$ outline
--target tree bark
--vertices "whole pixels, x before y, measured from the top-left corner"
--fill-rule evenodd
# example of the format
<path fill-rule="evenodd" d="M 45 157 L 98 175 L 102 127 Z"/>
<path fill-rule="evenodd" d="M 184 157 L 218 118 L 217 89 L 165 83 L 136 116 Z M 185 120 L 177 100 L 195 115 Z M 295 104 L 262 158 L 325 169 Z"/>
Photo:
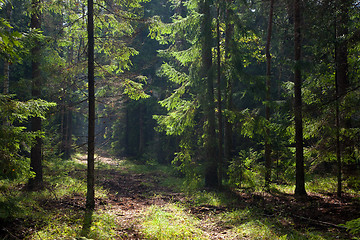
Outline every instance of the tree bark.
<path fill-rule="evenodd" d="M 130 146 L 130 117 L 129 106 L 126 106 L 124 112 L 125 110 L 125 130 L 124 143 L 124 147 L 126 156 L 130 156 L 132 153 Z"/>
<path fill-rule="evenodd" d="M 35 177 L 29 179 L 28 185 L 30 190 L 35 190 L 41 188 L 43 183 L 42 158 L 42 140 L 38 136 L 35 140 L 35 145 L 31 148 L 31 152 L 30 159 L 31 157 L 30 166 L 31 170 L 35 172 Z M 32 95 L 33 99 L 37 99 L 41 97 L 41 85 L 40 58 L 40 43 L 36 42 L 31 50 L 32 60 Z M 32 10 L 30 27 L 34 29 L 41 29 L 40 8 L 40 0 L 32 0 L 31 5 Z M 41 118 L 37 117 L 33 117 L 31 120 L 31 131 L 41 131 L 42 127 L 42 123 Z"/>
<path fill-rule="evenodd" d="M 145 145 L 144 127 L 144 107 L 142 103 L 140 103 L 139 106 L 139 134 L 138 151 L 138 155 L 139 155 L 143 154 Z"/>
<path fill-rule="evenodd" d="M 222 113 L 222 109 L 221 88 L 221 62 L 220 41 L 220 6 L 218 6 L 217 13 L 217 87 L 218 109 L 218 147 L 219 151 L 218 164 L 218 187 L 221 188 L 222 186 L 222 179 L 223 151 L 223 132 Z"/>
<path fill-rule="evenodd" d="M 271 99 L 270 93 L 271 83 L 271 59 L 270 48 L 272 32 L 273 12 L 274 4 L 274 0 L 270 0 L 270 4 L 268 24 L 267 31 L 267 39 L 265 48 L 266 56 L 266 95 L 265 116 L 267 121 L 269 124 L 270 118 L 270 106 L 269 106 Z M 269 191 L 269 187 L 271 180 L 272 165 L 271 154 L 270 135 L 270 131 L 268 127 L 266 127 L 265 134 L 265 166 L 266 170 L 265 175 L 265 189 Z"/>
<path fill-rule="evenodd" d="M 87 173 L 87 187 L 86 204 L 86 208 L 91 210 L 95 208 L 95 202 L 94 197 L 95 193 L 94 188 L 94 178 L 95 180 L 94 171 L 94 165 L 95 143 L 95 97 L 94 60 L 94 25 L 93 0 L 88 0 L 88 23 L 87 27 L 88 35 L 88 100 L 89 104 L 88 129 L 88 150 Z"/>
<path fill-rule="evenodd" d="M 348 27 L 347 27 L 349 19 L 348 12 L 349 4 L 349 0 L 340 1 L 336 1 L 338 8 L 338 13 L 336 17 L 336 57 L 336 70 L 337 74 L 336 79 L 338 86 L 339 97 L 342 97 L 346 95 L 347 90 L 349 86 L 348 71 L 348 41 L 346 37 L 348 34 Z"/>
<path fill-rule="evenodd" d="M 341 116 L 339 108 L 341 104 L 343 98 L 346 94 L 349 86 L 348 71 L 348 41 L 346 37 L 348 34 L 348 29 L 347 25 L 349 20 L 348 12 L 349 4 L 349 0 L 343 1 L 336 1 L 337 12 L 335 22 L 335 64 L 336 72 L 335 76 L 336 96 L 336 146 L 337 168 L 337 196 L 340 197 L 342 196 L 342 167 L 341 150 L 342 144 L 340 140 L 340 128 L 343 127 L 345 128 L 350 127 L 350 123 L 346 123 L 346 119 L 341 119 Z"/>
<path fill-rule="evenodd" d="M 340 120 L 339 101 L 339 89 L 337 81 L 337 79 L 335 84 L 336 86 L 336 114 L 335 118 L 336 136 L 336 148 L 337 168 L 337 196 L 340 198 L 342 195 L 342 168 L 341 151 L 340 132 Z M 334 75 L 337 76 L 337 73 Z"/>
<path fill-rule="evenodd" d="M 302 196 L 306 196 L 307 194 L 305 188 L 304 158 L 303 151 L 303 140 L 302 105 L 302 99 L 301 92 L 302 88 L 301 71 L 300 60 L 301 62 L 301 19 L 300 0 L 294 0 L 294 43 L 295 59 L 294 82 L 294 90 L 295 94 L 294 105 L 295 127 L 295 134 L 296 156 L 296 182 L 295 195 Z"/>
<path fill-rule="evenodd" d="M 229 5 L 231 4 L 233 0 L 227 0 L 226 14 L 225 19 L 226 24 L 225 35 L 225 66 L 227 66 L 230 59 L 230 48 L 231 42 L 234 26 L 231 22 L 231 16 L 232 12 Z M 224 143 L 224 155 L 225 161 L 229 162 L 231 160 L 232 156 L 232 123 L 231 123 L 229 118 L 225 115 L 224 126 L 225 124 Z M 229 73 L 228 75 L 227 73 L 226 80 L 226 91 L 225 98 L 226 108 L 228 111 L 232 111 L 232 78 Z"/>
<path fill-rule="evenodd" d="M 216 142 L 215 123 L 215 114 L 214 91 L 214 87 L 213 78 L 211 73 L 212 63 L 212 54 L 211 50 L 212 46 L 212 36 L 210 8 L 210 0 L 204 0 L 200 2 L 200 11 L 203 15 L 201 26 L 202 60 L 202 65 L 201 76 L 206 79 L 206 92 L 204 104 L 207 123 L 205 146 L 206 156 L 206 160 L 205 185 L 208 187 L 216 187 L 218 184 L 218 174 L 217 169 L 218 165 L 217 161 L 218 151 Z"/>
<path fill-rule="evenodd" d="M 65 140 L 64 157 L 65 159 L 69 159 L 71 155 L 72 137 L 72 113 L 71 109 L 67 109 L 65 123 L 66 121 L 65 132 Z"/>

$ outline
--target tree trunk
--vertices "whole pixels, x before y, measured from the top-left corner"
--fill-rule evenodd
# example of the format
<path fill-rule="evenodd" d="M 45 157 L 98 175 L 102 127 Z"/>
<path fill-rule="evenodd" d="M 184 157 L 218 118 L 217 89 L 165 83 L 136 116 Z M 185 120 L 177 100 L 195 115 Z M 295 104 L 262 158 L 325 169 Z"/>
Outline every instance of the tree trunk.
<path fill-rule="evenodd" d="M 222 186 L 222 179 L 223 151 L 223 129 L 222 116 L 221 85 L 221 62 L 220 41 L 220 6 L 218 6 L 217 13 L 217 82 L 218 114 L 218 147 L 219 151 L 218 166 L 218 187 L 221 188 Z"/>
<path fill-rule="evenodd" d="M 211 50 L 212 46 L 212 36 L 210 8 L 210 0 L 204 0 L 200 2 L 200 10 L 203 15 L 201 26 L 202 60 L 202 66 L 201 77 L 206 79 L 206 92 L 204 104 L 205 106 L 205 113 L 207 121 L 206 137 L 205 142 L 206 160 L 205 185 L 208 187 L 215 187 L 218 185 L 217 160 L 218 153 L 217 149 L 215 127 L 215 114 L 214 91 L 213 80 L 211 72 L 212 64 L 212 54 Z"/>
<path fill-rule="evenodd" d="M 35 172 L 35 177 L 30 179 L 28 184 L 30 190 L 34 190 L 42 187 L 43 182 L 42 161 L 42 140 L 38 136 L 35 140 L 35 145 L 31 149 L 31 160 L 30 164 L 31 170 Z M 32 98 L 37 99 L 41 97 L 41 83 L 40 60 L 40 44 L 37 42 L 31 50 L 32 60 Z M 32 10 L 30 27 L 34 29 L 41 29 L 40 10 L 40 0 L 32 0 L 31 5 Z M 31 131 L 41 131 L 42 127 L 42 123 L 41 118 L 37 117 L 33 117 L 31 120 Z"/>
<path fill-rule="evenodd" d="M 300 0 L 294 0 L 294 43 L 295 59 L 294 82 L 294 90 L 295 94 L 294 105 L 295 127 L 295 134 L 296 156 L 296 182 L 295 195 L 302 196 L 306 196 L 307 194 L 305 188 L 304 158 L 303 151 L 303 137 L 302 114 L 302 99 L 301 92 L 302 88 L 301 71 L 300 60 L 301 62 L 301 19 Z"/>
<path fill-rule="evenodd" d="M 348 34 L 348 27 L 347 27 L 349 19 L 348 12 L 349 4 L 349 0 L 342 1 L 337 1 L 338 11 L 336 22 L 337 20 L 336 27 L 336 60 L 335 58 L 336 64 L 336 70 L 337 74 L 336 79 L 338 87 L 339 95 L 341 97 L 345 96 L 349 86 L 348 71 L 348 48 L 347 43 L 348 41 L 346 37 Z"/>
<path fill-rule="evenodd" d="M 88 23 L 87 27 L 88 35 L 88 100 L 89 104 L 88 129 L 88 159 L 87 164 L 87 189 L 86 204 L 86 208 L 91 210 L 95 208 L 95 204 L 94 195 L 95 194 L 94 187 L 94 178 L 95 180 L 94 171 L 94 165 L 95 143 L 95 103 L 94 64 L 94 31 L 93 0 L 88 0 Z"/>
<path fill-rule="evenodd" d="M 273 12 L 274 4 L 274 0 L 270 0 L 270 4 L 268 24 L 267 31 L 267 39 L 265 48 L 266 56 L 266 95 L 265 116 L 268 123 L 269 125 L 270 121 L 270 106 L 269 106 L 271 99 L 270 93 L 271 83 L 271 59 L 270 48 L 272 32 Z M 271 156 L 270 133 L 270 131 L 268 127 L 266 127 L 265 134 L 265 166 L 266 170 L 265 175 L 265 189 L 269 191 L 269 186 L 271 181 L 272 163 Z"/>
<path fill-rule="evenodd" d="M 71 155 L 72 137 L 72 113 L 71 109 L 68 109 L 66 113 L 66 117 L 65 136 L 65 140 L 64 157 L 65 159 L 69 159 Z"/>
<path fill-rule="evenodd" d="M 145 143 L 144 128 L 144 107 L 142 103 L 140 103 L 139 108 L 139 134 L 138 151 L 138 155 L 139 155 L 143 154 L 144 150 Z"/>
<path fill-rule="evenodd" d="M 342 164 L 341 153 L 340 128 L 343 127 L 345 128 L 350 127 L 350 123 L 346 123 L 346 119 L 341 119 L 339 107 L 341 103 L 343 98 L 346 94 L 349 86 L 348 73 L 348 45 L 347 47 L 348 42 L 346 37 L 348 34 L 348 29 L 347 25 L 349 20 L 348 12 L 349 4 L 349 0 L 343 1 L 337 1 L 336 17 L 335 22 L 335 60 L 336 72 L 335 76 L 336 96 L 336 145 L 337 167 L 337 179 L 338 183 L 337 188 L 337 196 L 340 197 L 342 196 Z"/>
<path fill-rule="evenodd" d="M 132 151 L 130 147 L 130 117 L 129 106 L 126 106 L 124 112 L 125 110 L 125 129 L 124 144 L 124 148 L 126 156 L 130 156 L 132 153 Z"/>
<path fill-rule="evenodd" d="M 225 20 L 226 24 L 225 35 L 225 66 L 229 64 L 228 63 L 230 58 L 230 48 L 233 31 L 234 27 L 230 20 L 232 12 L 229 6 L 233 0 L 228 0 L 227 3 Z M 225 127 L 224 140 L 224 157 L 227 162 L 231 161 L 232 155 L 232 123 L 231 123 L 229 118 L 225 115 L 225 119 L 224 123 Z M 228 111 L 232 111 L 232 78 L 229 73 L 228 75 L 227 73 L 226 79 L 227 83 L 226 84 L 226 92 L 225 96 L 226 108 Z"/>
<path fill-rule="evenodd" d="M 61 139 L 61 143 L 59 151 L 60 154 L 63 154 L 65 147 L 64 132 L 65 132 L 64 128 L 65 130 L 65 104 L 63 103 L 61 103 L 60 118 L 61 122 L 60 123 L 60 131 Z"/>
<path fill-rule="evenodd" d="M 340 132 L 340 120 L 339 101 L 339 92 L 337 80 L 336 80 L 335 86 L 336 84 L 336 117 L 335 121 L 336 133 L 336 148 L 337 168 L 337 196 L 340 198 L 342 195 L 342 168 L 341 151 Z M 337 73 L 334 75 L 337 76 Z"/>

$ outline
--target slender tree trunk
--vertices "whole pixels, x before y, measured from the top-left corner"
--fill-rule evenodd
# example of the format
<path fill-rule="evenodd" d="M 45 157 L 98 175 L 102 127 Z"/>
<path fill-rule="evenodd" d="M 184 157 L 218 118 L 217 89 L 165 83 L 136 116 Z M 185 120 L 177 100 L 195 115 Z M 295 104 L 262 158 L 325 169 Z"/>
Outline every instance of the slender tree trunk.
<path fill-rule="evenodd" d="M 349 86 L 348 73 L 348 49 L 346 36 L 348 35 L 348 29 L 347 25 L 349 20 L 348 11 L 350 1 L 346 0 L 344 1 L 337 1 L 336 17 L 335 22 L 335 60 L 336 72 L 335 76 L 336 96 L 336 145 L 337 167 L 337 179 L 338 183 L 337 188 L 337 196 L 340 197 L 342 196 L 342 165 L 341 152 L 340 129 L 342 127 L 346 128 L 351 126 L 347 124 L 345 119 L 341 119 L 339 107 L 341 103 L 343 98 L 346 94 Z"/>
<path fill-rule="evenodd" d="M 142 103 L 140 103 L 139 108 L 139 136 L 138 149 L 138 153 L 139 155 L 143 154 L 144 150 L 145 141 L 144 134 L 144 108 Z"/>
<path fill-rule="evenodd" d="M 274 4 L 274 0 L 270 0 L 270 6 L 268 23 L 267 32 L 267 38 L 265 50 L 266 54 L 266 97 L 265 116 L 268 123 L 269 123 L 270 119 L 270 106 L 269 106 L 271 99 L 270 93 L 271 83 L 271 59 L 270 48 L 272 32 L 273 12 Z M 271 156 L 270 133 L 270 131 L 268 127 L 266 127 L 265 140 L 265 166 L 266 170 L 265 175 L 265 189 L 269 191 L 269 186 L 271 181 L 272 163 Z"/>
<path fill-rule="evenodd" d="M 212 63 L 212 54 L 211 50 L 212 46 L 212 36 L 210 8 L 210 0 L 202 0 L 200 3 L 200 10 L 203 15 L 203 19 L 201 25 L 202 57 L 202 69 L 201 76 L 206 79 L 206 95 L 204 103 L 205 107 L 205 114 L 207 119 L 207 123 L 205 148 L 207 160 L 207 164 L 205 176 L 205 185 L 208 187 L 216 187 L 218 184 L 218 176 L 217 169 L 218 165 L 217 161 L 218 151 L 216 142 L 215 123 L 215 112 L 214 93 L 214 89 L 213 78 L 211 73 Z"/>
<path fill-rule="evenodd" d="M 230 20 L 232 12 L 229 5 L 232 3 L 232 0 L 227 0 L 226 14 L 225 19 L 226 24 L 225 35 L 225 66 L 227 66 L 230 59 L 230 48 L 233 31 L 234 27 Z M 228 162 L 231 160 L 232 154 L 232 124 L 228 118 L 226 115 L 224 123 L 225 124 L 224 143 L 224 156 L 226 161 Z M 226 73 L 226 92 L 225 96 L 226 108 L 228 111 L 232 111 L 232 78 L 230 73 Z"/>
<path fill-rule="evenodd" d="M 72 112 L 69 108 L 66 114 L 66 122 L 65 135 L 66 137 L 65 142 L 64 157 L 65 159 L 69 159 L 71 155 L 72 137 Z"/>
<path fill-rule="evenodd" d="M 337 196 L 340 197 L 342 196 L 342 168 L 341 151 L 340 132 L 340 120 L 339 101 L 339 93 L 337 81 L 336 82 L 336 107 L 336 116 L 335 122 L 336 126 L 336 148 L 337 168 Z M 336 76 L 338 75 L 336 74 L 335 74 Z"/>
<path fill-rule="evenodd" d="M 218 6 L 217 11 L 217 82 L 218 114 L 218 147 L 219 151 L 218 166 L 218 187 L 222 189 L 222 179 L 223 151 L 223 131 L 222 114 L 222 110 L 221 89 L 221 62 L 220 41 L 220 6 Z"/>
<path fill-rule="evenodd" d="M 35 140 L 35 144 L 31 150 L 31 160 L 30 165 L 31 169 L 35 172 L 35 177 L 30 179 L 28 184 L 30 190 L 34 190 L 42 187 L 43 182 L 42 161 L 42 140 L 38 136 Z M 35 43 L 33 48 L 31 49 L 32 61 L 32 98 L 37 99 L 41 97 L 41 83 L 40 60 L 40 48 L 39 43 Z M 30 27 L 34 29 L 41 29 L 40 10 L 40 0 L 32 0 L 31 5 L 32 10 Z M 33 117 L 31 120 L 31 131 L 41 131 L 42 127 L 42 123 L 41 118 L 37 117 Z"/>
<path fill-rule="evenodd" d="M 295 59 L 294 82 L 294 87 L 295 95 L 294 104 L 295 126 L 296 164 L 296 182 L 295 195 L 302 196 L 306 196 L 307 194 L 305 188 L 304 158 L 303 151 L 303 143 L 302 108 L 302 98 L 301 94 L 302 86 L 300 60 L 301 62 L 301 19 L 300 0 L 294 0 L 294 43 Z"/>
<path fill-rule="evenodd" d="M 339 0 L 337 6 L 338 4 L 338 13 L 336 21 L 337 21 L 336 28 L 336 60 L 335 58 L 336 64 L 336 69 L 337 75 L 336 79 L 338 86 L 339 95 L 341 98 L 345 96 L 349 86 L 348 71 L 348 45 L 346 37 L 348 34 L 348 27 L 347 27 L 349 19 L 348 12 L 349 4 L 349 0 Z"/>
<path fill-rule="evenodd" d="M 65 127 L 65 104 L 63 103 L 61 104 L 60 117 L 60 121 L 61 119 L 60 126 L 61 143 L 60 148 L 60 154 L 63 154 L 65 147 L 64 135 L 65 129 L 64 131 Z"/>
<path fill-rule="evenodd" d="M 87 176 L 87 186 L 86 207 L 90 210 L 95 208 L 95 201 L 94 197 L 95 193 L 94 188 L 94 182 L 95 178 L 94 173 L 94 165 L 95 143 L 95 97 L 94 60 L 94 27 L 93 4 L 93 0 L 88 0 L 88 23 L 87 27 L 88 35 L 88 99 L 89 105 L 88 128 L 88 153 Z"/>
<path fill-rule="evenodd" d="M 132 152 L 130 148 L 130 139 L 129 141 L 130 135 L 130 119 L 129 114 L 130 116 L 129 110 L 127 105 L 125 108 L 125 130 L 124 143 L 125 153 L 128 157 L 129 156 L 133 153 Z"/>

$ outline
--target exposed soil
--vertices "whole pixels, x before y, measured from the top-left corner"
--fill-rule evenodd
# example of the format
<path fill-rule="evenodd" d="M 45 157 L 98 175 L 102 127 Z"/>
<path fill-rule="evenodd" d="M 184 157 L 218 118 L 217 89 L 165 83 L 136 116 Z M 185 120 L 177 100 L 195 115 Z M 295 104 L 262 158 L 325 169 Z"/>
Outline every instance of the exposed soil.
<path fill-rule="evenodd" d="M 360 217 L 360 203 L 353 200 L 353 196 L 345 195 L 341 200 L 332 194 L 311 194 L 305 198 L 299 199 L 291 195 L 276 193 L 242 193 L 228 190 L 229 197 L 234 197 L 238 199 L 237 203 L 230 206 L 219 207 L 206 205 L 189 208 L 189 212 L 195 215 L 203 222 L 202 229 L 207 232 L 210 239 L 233 239 L 228 227 L 214 221 L 214 216 L 229 210 L 255 206 L 263 212 L 263 217 L 278 218 L 284 227 L 288 226 L 297 229 L 314 228 L 319 231 L 327 232 L 331 231 L 336 233 L 342 239 L 350 238 L 345 229 L 337 224 L 343 224 L 347 221 Z M 118 235 L 123 239 L 145 239 L 139 230 L 139 219 L 143 210 L 152 205 L 162 206 L 170 202 L 184 202 L 188 199 L 182 194 L 173 191 L 160 185 L 159 181 L 167 176 L 156 174 L 145 174 L 125 173 L 121 171 L 111 170 L 98 170 L 97 175 L 97 184 L 108 190 L 110 194 L 106 199 L 96 199 L 96 208 L 109 211 L 117 216 L 118 226 Z M 1 222 L 0 239 L 19 239 L 32 232 L 31 228 L 32 224 L 22 219 L 16 219 L 10 222 Z M 76 195 L 67 198 L 44 201 L 41 205 L 46 209 L 69 209 L 84 211 L 85 196 Z M 110 158 L 104 158 L 100 160 L 107 164 L 116 165 Z"/>

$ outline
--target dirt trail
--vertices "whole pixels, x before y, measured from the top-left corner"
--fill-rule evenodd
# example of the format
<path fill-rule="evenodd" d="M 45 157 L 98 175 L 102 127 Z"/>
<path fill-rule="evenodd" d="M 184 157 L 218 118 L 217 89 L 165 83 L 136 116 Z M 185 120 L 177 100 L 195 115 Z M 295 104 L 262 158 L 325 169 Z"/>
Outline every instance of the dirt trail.
<path fill-rule="evenodd" d="M 158 182 L 167 177 L 159 173 L 155 174 L 143 173 L 139 174 L 133 173 L 125 173 L 119 170 L 109 169 L 111 170 L 98 170 L 97 175 L 97 184 L 108 190 L 110 194 L 105 202 L 101 200 L 97 200 L 98 207 L 102 207 L 108 210 L 117 216 L 117 220 L 119 225 L 119 234 L 122 239 L 145 239 L 139 231 L 139 218 L 145 209 L 152 205 L 163 206 L 169 203 L 180 202 L 185 203 L 186 199 L 183 193 L 177 193 L 170 189 L 163 186 Z M 202 207 L 189 209 L 189 211 L 201 219 L 202 223 L 202 229 L 210 239 L 232 239 L 226 231 L 228 229 L 220 227 L 209 220 L 209 214 L 217 211 L 212 206 Z M 100 157 L 99 161 L 112 165 L 117 165 L 116 161 L 109 158 Z"/>
<path fill-rule="evenodd" d="M 171 189 L 161 186 L 158 182 L 165 177 L 159 174 L 140 173 L 128 173 L 117 168 L 120 160 L 115 160 L 110 157 L 97 157 L 96 161 L 109 165 L 114 166 L 114 169 L 100 170 L 96 170 L 96 175 L 97 177 L 96 184 L 104 188 L 109 192 L 108 199 L 96 199 L 97 208 L 103 208 L 117 216 L 118 228 L 120 239 L 145 239 L 139 231 L 139 218 L 144 210 L 151 205 L 155 205 L 162 206 L 170 202 L 183 201 L 184 197 L 182 194 L 173 192 Z M 83 162 L 86 159 L 78 159 Z"/>
<path fill-rule="evenodd" d="M 111 174 L 113 177 L 104 181 L 99 183 L 102 187 L 110 192 L 109 198 L 106 203 L 103 202 L 99 205 L 107 205 L 116 216 L 120 226 L 121 231 L 120 236 L 124 239 L 142 239 L 141 235 L 138 231 L 137 221 L 143 210 L 151 205 L 156 205 L 161 206 L 172 201 L 181 201 L 181 195 L 174 193 L 169 189 L 161 187 L 157 183 L 157 176 L 148 174 L 123 174 L 117 171 L 111 170 L 105 174 Z M 100 174 L 104 174 L 103 170 L 98 173 Z"/>

